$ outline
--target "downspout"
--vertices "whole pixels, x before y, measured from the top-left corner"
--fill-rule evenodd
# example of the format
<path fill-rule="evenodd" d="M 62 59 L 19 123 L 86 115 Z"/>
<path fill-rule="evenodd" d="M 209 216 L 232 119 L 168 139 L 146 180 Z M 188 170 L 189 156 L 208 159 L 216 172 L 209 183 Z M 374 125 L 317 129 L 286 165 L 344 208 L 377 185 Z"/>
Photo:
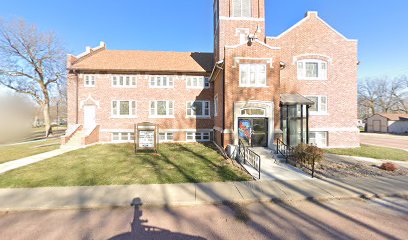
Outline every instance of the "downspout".
<path fill-rule="evenodd" d="M 222 133 L 221 135 L 222 147 L 225 148 L 224 143 L 224 139 L 225 123 L 225 71 L 223 71 L 223 78 L 222 85 L 223 99 L 222 106 L 223 104 L 222 113 L 222 117 L 223 115 L 222 122 Z"/>
<path fill-rule="evenodd" d="M 80 123 L 79 122 L 79 115 L 78 117 L 79 111 L 79 99 L 78 101 L 79 95 L 79 81 L 78 74 L 75 70 L 74 74 L 75 72 L 76 84 L 76 124 Z"/>

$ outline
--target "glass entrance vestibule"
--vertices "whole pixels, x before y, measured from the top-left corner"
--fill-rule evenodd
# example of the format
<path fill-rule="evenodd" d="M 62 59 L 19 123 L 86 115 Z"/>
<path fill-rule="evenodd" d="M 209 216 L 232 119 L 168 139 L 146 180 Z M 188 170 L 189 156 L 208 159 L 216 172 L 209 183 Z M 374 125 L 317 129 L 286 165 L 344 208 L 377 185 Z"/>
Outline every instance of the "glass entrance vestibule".
<path fill-rule="evenodd" d="M 288 146 L 296 146 L 301 143 L 309 144 L 309 108 L 315 103 L 304 96 L 297 94 L 282 94 L 280 104 L 280 117 L 281 129 L 283 133 L 282 137 L 282 141 Z"/>

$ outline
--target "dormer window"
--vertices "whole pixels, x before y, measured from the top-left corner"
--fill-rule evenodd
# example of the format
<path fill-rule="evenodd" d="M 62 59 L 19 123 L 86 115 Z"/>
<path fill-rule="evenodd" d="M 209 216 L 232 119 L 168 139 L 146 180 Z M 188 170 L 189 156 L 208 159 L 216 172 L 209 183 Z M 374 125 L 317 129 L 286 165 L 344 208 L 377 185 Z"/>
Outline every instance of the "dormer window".
<path fill-rule="evenodd" d="M 311 59 L 307 59 L 305 60 L 301 60 L 297 62 L 297 70 L 298 80 L 327 80 L 327 62 L 321 60 Z"/>
<path fill-rule="evenodd" d="M 251 1 L 253 0 L 233 0 L 233 17 L 252 17 L 251 6 Z"/>

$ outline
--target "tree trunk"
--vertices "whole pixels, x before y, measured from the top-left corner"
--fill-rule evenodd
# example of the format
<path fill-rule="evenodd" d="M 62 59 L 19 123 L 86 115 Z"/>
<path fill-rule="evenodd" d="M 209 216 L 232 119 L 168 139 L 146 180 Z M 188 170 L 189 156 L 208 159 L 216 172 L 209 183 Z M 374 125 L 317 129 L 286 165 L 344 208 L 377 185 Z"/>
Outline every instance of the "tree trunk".
<path fill-rule="evenodd" d="M 45 123 L 45 136 L 48 137 L 49 137 L 50 134 L 52 134 L 52 128 L 50 114 L 49 107 L 49 103 L 47 103 L 43 105 L 44 125 Z"/>

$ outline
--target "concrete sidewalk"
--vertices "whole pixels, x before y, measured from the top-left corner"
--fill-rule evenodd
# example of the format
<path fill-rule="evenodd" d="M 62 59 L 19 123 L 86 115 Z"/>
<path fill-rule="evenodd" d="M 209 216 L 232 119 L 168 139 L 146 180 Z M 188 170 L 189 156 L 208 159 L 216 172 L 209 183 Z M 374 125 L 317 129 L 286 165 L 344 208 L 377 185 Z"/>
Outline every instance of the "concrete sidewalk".
<path fill-rule="evenodd" d="M 140 198 L 144 205 L 165 206 L 208 204 L 220 203 L 226 201 L 240 202 L 277 201 L 326 200 L 348 198 L 395 196 L 396 195 L 408 195 L 408 176 L 379 178 L 349 178 L 341 180 L 317 179 L 280 181 L 282 180 L 266 181 L 238 182 L 212 183 L 183 184 L 143 185 L 115 186 L 77 187 L 66 187 L 19 189 L 0 189 L 0 211 L 13 210 L 11 211 L 28 210 L 57 209 L 110 207 L 123 206 L 129 206 L 134 198 Z"/>
<path fill-rule="evenodd" d="M 80 149 L 82 147 L 73 147 L 69 148 L 62 148 L 43 153 L 11 161 L 0 164 L 0 174 L 19 168 L 25 166 L 45 160 L 68 152 Z"/>

